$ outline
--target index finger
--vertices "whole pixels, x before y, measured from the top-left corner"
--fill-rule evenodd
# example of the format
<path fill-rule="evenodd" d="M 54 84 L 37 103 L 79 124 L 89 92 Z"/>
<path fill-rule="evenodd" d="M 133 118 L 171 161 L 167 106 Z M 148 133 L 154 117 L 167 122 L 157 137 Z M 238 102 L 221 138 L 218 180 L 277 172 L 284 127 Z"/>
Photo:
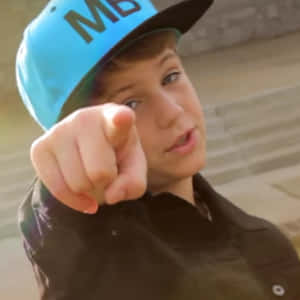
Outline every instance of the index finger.
<path fill-rule="evenodd" d="M 104 127 L 104 131 L 106 136 L 108 140 L 114 148 L 118 148 L 125 144 L 128 138 L 135 121 L 135 115 L 133 111 L 129 108 L 123 105 L 119 105 L 110 103 L 103 106 L 103 115 L 105 123 Z"/>

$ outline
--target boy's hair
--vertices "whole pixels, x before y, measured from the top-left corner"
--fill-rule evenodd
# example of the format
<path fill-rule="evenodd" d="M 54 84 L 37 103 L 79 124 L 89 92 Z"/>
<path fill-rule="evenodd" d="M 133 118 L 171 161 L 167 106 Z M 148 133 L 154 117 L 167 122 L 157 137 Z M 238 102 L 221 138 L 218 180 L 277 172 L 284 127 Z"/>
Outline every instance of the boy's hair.
<path fill-rule="evenodd" d="M 128 68 L 132 64 L 139 61 L 155 57 L 160 54 L 163 50 L 168 48 L 173 49 L 176 53 L 176 48 L 178 37 L 178 32 L 168 29 L 170 30 L 162 30 L 145 35 L 135 41 L 121 51 L 118 55 L 113 58 L 104 66 L 96 66 L 93 71 L 93 75 L 96 71 L 96 76 L 90 76 L 94 79 L 89 81 L 89 75 L 75 91 L 64 105 L 61 113 L 60 120 L 67 116 L 78 108 L 92 105 L 107 92 L 105 85 L 105 77 L 109 74 L 116 73 L 121 70 Z"/>

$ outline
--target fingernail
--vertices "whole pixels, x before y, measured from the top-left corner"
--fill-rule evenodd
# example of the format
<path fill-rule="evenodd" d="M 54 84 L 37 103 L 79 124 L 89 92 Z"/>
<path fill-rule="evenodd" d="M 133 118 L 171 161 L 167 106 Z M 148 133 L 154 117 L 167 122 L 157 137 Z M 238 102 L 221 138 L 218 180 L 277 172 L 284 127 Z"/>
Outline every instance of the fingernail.
<path fill-rule="evenodd" d="M 95 202 L 94 202 L 84 210 L 84 213 L 89 214 L 95 214 L 98 210 L 98 204 Z"/>

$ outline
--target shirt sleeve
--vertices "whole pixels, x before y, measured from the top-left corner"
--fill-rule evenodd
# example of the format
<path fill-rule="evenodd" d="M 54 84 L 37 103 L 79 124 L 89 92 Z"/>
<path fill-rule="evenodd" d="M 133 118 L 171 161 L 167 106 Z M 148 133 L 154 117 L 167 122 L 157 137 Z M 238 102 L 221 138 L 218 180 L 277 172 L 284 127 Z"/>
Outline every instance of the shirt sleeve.
<path fill-rule="evenodd" d="M 75 232 L 79 230 L 93 218 L 93 217 L 76 211 L 68 207 L 56 199 L 47 189 L 40 180 L 36 179 L 24 200 L 21 204 L 18 211 L 18 222 L 21 233 L 25 241 L 35 253 L 44 247 L 45 239 L 54 233 L 60 230 L 74 231 Z"/>
<path fill-rule="evenodd" d="M 93 222 L 93 216 L 85 215 L 63 205 L 51 195 L 40 181 L 36 180 L 25 199 L 19 208 L 18 215 L 18 222 L 26 255 L 32 264 L 33 270 L 42 300 L 84 299 L 85 297 L 79 293 L 74 294 L 76 284 L 74 281 L 74 274 L 76 274 L 76 280 L 82 280 L 82 275 L 78 270 L 78 262 L 82 261 L 82 257 L 86 257 L 86 253 L 88 253 L 88 238 L 86 237 L 87 229 Z"/>

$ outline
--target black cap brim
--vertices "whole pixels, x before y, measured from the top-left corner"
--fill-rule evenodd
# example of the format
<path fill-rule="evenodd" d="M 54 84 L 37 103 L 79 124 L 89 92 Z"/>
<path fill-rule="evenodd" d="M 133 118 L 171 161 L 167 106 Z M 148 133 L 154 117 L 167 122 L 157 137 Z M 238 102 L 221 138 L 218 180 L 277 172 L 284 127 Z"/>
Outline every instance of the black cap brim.
<path fill-rule="evenodd" d="M 183 34 L 187 32 L 206 12 L 213 2 L 213 0 L 185 0 L 162 11 L 157 14 L 143 23 L 139 26 L 122 40 L 110 51 L 108 55 L 113 55 L 116 48 L 119 49 L 126 44 L 131 41 L 146 33 L 166 28 L 175 28 Z"/>

